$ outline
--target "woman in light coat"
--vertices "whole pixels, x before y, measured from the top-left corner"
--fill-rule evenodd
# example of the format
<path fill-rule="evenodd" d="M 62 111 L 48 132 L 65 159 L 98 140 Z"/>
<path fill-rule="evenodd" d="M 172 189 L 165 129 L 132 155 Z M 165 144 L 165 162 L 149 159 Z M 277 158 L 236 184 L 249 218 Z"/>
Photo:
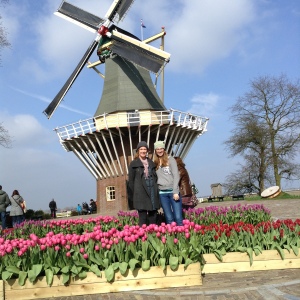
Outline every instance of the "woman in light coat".
<path fill-rule="evenodd" d="M 23 210 L 22 206 L 24 202 L 24 199 L 22 198 L 17 190 L 14 190 L 11 197 L 10 196 L 11 205 L 10 216 L 12 217 L 12 221 L 13 227 L 15 227 L 19 224 L 23 222 L 25 219 L 24 211 Z"/>

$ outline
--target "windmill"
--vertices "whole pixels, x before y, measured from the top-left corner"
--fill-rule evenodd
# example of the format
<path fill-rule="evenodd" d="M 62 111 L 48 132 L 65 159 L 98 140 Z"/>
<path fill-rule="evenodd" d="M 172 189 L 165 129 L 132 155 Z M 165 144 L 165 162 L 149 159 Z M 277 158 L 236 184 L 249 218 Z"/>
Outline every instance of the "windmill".
<path fill-rule="evenodd" d="M 97 195 L 98 211 L 104 214 L 115 214 L 120 210 L 127 210 L 126 178 L 128 171 L 128 165 L 134 156 L 137 143 L 142 140 L 146 141 L 150 147 L 158 140 L 164 140 L 166 144 L 166 150 L 172 155 L 184 158 L 197 138 L 206 131 L 208 118 L 198 116 L 172 109 L 167 110 L 157 93 L 150 75 L 151 71 L 158 76 L 170 59 L 170 54 L 161 49 L 152 46 L 148 43 L 165 35 L 164 28 L 161 33 L 141 42 L 136 36 L 114 25 L 123 18 L 134 0 L 114 0 L 104 18 L 100 18 L 77 7 L 65 1 L 59 7 L 56 14 L 97 33 L 94 39 L 71 75 L 53 100 L 44 111 L 47 117 L 51 117 L 85 65 L 94 69 L 97 65 L 105 63 L 104 85 L 102 95 L 99 104 L 93 117 L 89 119 L 63 126 L 55 129 L 61 144 L 65 150 L 73 152 L 87 168 L 97 181 Z M 99 61 L 89 64 L 89 59 L 96 48 Z"/>
<path fill-rule="evenodd" d="M 100 59 L 100 62 L 104 62 L 106 58 L 113 54 L 118 55 L 132 62 L 153 72 L 158 73 L 161 68 L 170 60 L 170 54 L 145 43 L 141 42 L 138 38 L 116 26 L 115 23 L 123 19 L 127 11 L 135 0 L 114 0 L 104 18 L 100 18 L 73 5 L 64 0 L 56 13 L 56 14 L 73 22 L 89 30 L 97 33 L 96 37 L 89 46 L 76 67 L 66 82 L 53 100 L 45 110 L 44 112 L 48 118 L 50 118 L 86 64 L 98 45 L 99 47 L 97 53 Z"/>

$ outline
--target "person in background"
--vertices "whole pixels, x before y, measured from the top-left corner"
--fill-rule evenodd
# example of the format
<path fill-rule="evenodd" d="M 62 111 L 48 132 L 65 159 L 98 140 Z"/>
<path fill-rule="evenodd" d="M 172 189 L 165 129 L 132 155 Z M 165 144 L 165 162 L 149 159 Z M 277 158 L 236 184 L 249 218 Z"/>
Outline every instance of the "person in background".
<path fill-rule="evenodd" d="M 57 208 L 56 201 L 53 199 L 52 199 L 49 204 L 49 207 L 51 212 L 51 216 L 52 218 L 56 218 L 56 214 Z"/>
<path fill-rule="evenodd" d="M 179 184 L 180 198 L 181 196 L 182 202 L 182 207 L 186 209 L 187 209 L 191 206 L 185 205 L 185 203 L 189 203 L 190 198 L 192 197 L 193 193 L 190 183 L 190 178 L 188 172 L 185 167 L 185 164 L 180 157 L 174 157 L 177 163 L 177 165 L 180 177 Z"/>
<path fill-rule="evenodd" d="M 90 213 L 96 213 L 97 211 L 97 207 L 96 202 L 92 199 L 90 199 Z"/>
<path fill-rule="evenodd" d="M 6 229 L 6 209 L 11 203 L 8 194 L 6 192 L 2 190 L 2 186 L 0 184 L 0 208 L 1 218 L 2 226 L 2 230 Z"/>
<path fill-rule="evenodd" d="M 165 143 L 162 141 L 157 141 L 154 145 L 155 152 L 154 153 L 154 162 L 156 166 L 156 171 L 158 179 L 159 194 L 161 203 L 164 213 L 167 224 L 174 222 L 179 226 L 183 226 L 182 206 L 182 202 L 179 193 L 179 173 L 176 161 L 172 156 L 169 156 L 165 150 Z"/>
<path fill-rule="evenodd" d="M 18 191 L 19 190 L 14 190 L 10 199 L 11 205 L 10 215 L 12 218 L 12 223 L 13 227 L 15 227 L 23 222 L 25 219 L 24 211 L 23 210 L 22 205 L 24 201 L 24 199 L 20 195 Z"/>
<path fill-rule="evenodd" d="M 82 215 L 82 208 L 80 204 L 78 204 L 77 207 L 77 211 L 78 215 Z"/>
<path fill-rule="evenodd" d="M 128 173 L 128 200 L 132 205 L 134 209 L 138 210 L 139 220 L 139 226 L 151 224 L 156 224 L 157 215 L 157 211 L 160 207 L 159 194 L 158 195 L 157 176 L 155 170 L 155 165 L 152 160 L 148 158 L 148 154 L 149 148 L 145 140 L 138 143 L 135 156 L 129 166 Z"/>

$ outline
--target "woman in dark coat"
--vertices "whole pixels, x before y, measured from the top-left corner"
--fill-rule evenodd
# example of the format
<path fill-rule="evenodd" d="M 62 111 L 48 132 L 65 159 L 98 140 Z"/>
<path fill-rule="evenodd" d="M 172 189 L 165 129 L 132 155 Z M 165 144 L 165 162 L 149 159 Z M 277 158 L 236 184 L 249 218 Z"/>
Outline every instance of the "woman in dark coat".
<path fill-rule="evenodd" d="M 177 164 L 180 177 L 179 185 L 179 189 L 182 200 L 182 204 L 183 208 L 188 208 L 188 206 L 184 204 L 187 203 L 188 203 L 190 199 L 192 196 L 193 192 L 191 187 L 190 180 L 188 172 L 185 167 L 185 165 L 181 158 L 179 157 L 175 157 Z"/>
<path fill-rule="evenodd" d="M 157 211 L 160 207 L 160 203 L 157 182 L 157 177 L 155 169 L 156 167 L 152 160 L 147 157 L 149 148 L 146 142 L 142 141 L 138 143 L 136 151 L 137 151 L 133 161 L 129 164 L 128 187 L 128 199 L 133 208 L 137 210 L 139 215 L 139 226 L 142 226 L 143 224 L 147 224 L 147 218 L 149 224 L 156 224 Z"/>

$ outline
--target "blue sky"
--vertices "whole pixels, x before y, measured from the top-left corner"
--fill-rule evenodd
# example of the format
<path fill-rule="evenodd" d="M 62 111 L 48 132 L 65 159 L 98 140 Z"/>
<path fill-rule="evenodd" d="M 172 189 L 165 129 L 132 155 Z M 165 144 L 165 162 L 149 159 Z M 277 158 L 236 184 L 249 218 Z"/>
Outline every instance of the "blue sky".
<path fill-rule="evenodd" d="M 285 74 L 292 80 L 299 78 L 300 56 L 300 2 L 295 0 L 136 0 L 124 20 L 119 26 L 141 37 L 140 19 L 142 18 L 146 27 L 143 32 L 144 39 L 160 32 L 163 25 L 166 29 L 165 50 L 171 54 L 171 60 L 165 70 L 165 106 L 209 118 L 208 131 L 195 142 L 185 161 L 192 180 L 200 190 L 198 196 L 210 195 L 210 184 L 225 181 L 226 176 L 238 168 L 239 158 L 229 158 L 223 143 L 229 136 L 233 125 L 228 108 L 241 96 L 249 90 L 249 81 L 259 76 Z M 2 51 L 2 65 L 0 69 L 0 120 L 13 137 L 13 145 L 11 149 L 0 148 L 0 183 L 9 194 L 17 188 L 32 209 L 47 209 L 51 198 L 56 199 L 59 208 L 64 208 L 96 197 L 96 181 L 72 152 L 66 152 L 61 146 L 53 128 L 93 117 L 101 96 L 103 80 L 93 71 L 85 68 L 81 73 L 62 103 L 49 121 L 42 112 L 57 93 L 75 67 L 95 35 L 53 14 L 60 4 L 61 0 L 24 0 L 12 1 L 1 10 L 2 22 L 9 33 L 8 37 L 12 46 Z M 112 0 L 68 0 L 74 4 L 103 18 Z M 299 187 L 299 182 L 282 187 Z M 95 54 L 90 61 L 98 60 Z"/>

